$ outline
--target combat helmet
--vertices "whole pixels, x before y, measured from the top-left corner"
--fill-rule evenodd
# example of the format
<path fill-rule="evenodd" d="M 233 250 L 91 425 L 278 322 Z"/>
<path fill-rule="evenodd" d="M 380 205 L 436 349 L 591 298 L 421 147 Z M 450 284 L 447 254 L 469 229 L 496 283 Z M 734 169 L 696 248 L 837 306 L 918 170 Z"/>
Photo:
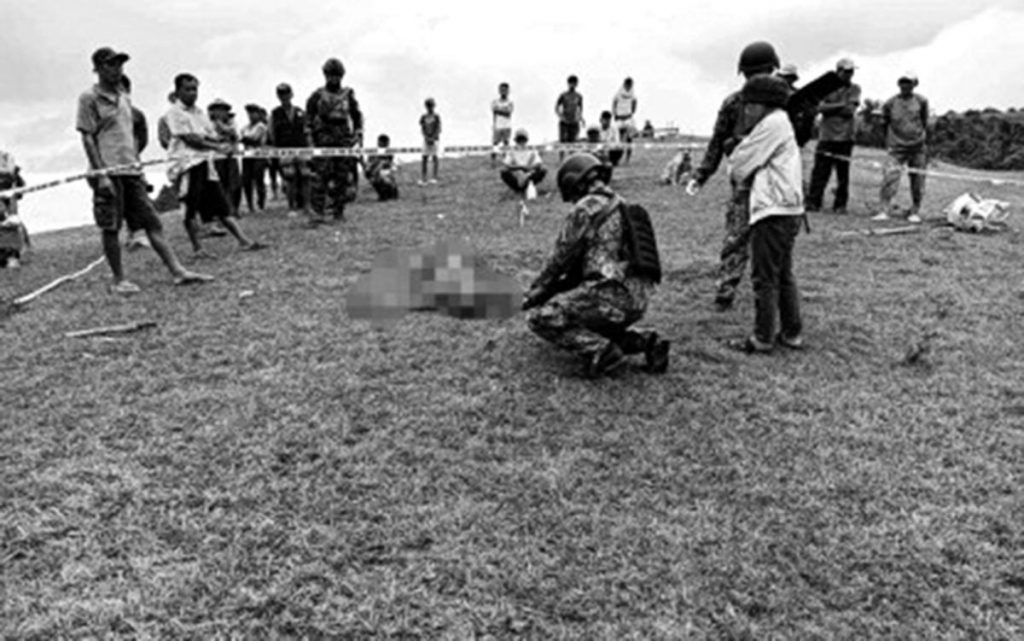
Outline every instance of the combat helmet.
<path fill-rule="evenodd" d="M 345 75 L 345 68 L 342 62 L 339 59 L 331 57 L 323 65 L 322 70 L 324 74 L 334 74 Z"/>
<path fill-rule="evenodd" d="M 559 167 L 557 174 L 557 184 L 563 200 L 567 202 L 572 202 L 584 195 L 591 179 L 597 178 L 605 182 L 609 181 L 611 177 L 611 168 L 603 163 L 595 156 L 589 153 L 579 153 L 571 156 Z"/>
<path fill-rule="evenodd" d="M 738 72 L 748 74 L 773 71 L 779 68 L 780 60 L 773 46 L 765 41 L 757 41 L 745 46 L 740 55 L 738 65 Z"/>

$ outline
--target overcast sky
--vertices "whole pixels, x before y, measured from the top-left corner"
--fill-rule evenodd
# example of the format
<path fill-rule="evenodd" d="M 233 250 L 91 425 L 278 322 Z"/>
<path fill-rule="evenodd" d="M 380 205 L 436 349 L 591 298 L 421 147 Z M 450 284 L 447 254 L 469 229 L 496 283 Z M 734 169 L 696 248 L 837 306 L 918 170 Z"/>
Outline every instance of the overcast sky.
<path fill-rule="evenodd" d="M 348 68 L 344 83 L 354 88 L 365 114 L 367 145 L 385 131 L 396 146 L 419 145 L 418 119 L 426 96 L 435 97 L 444 127 L 443 144 L 488 144 L 491 102 L 499 81 L 509 81 L 516 106 L 513 125 L 528 127 L 535 143 L 555 137 L 554 103 L 569 73 L 578 74 L 587 120 L 593 123 L 627 74 L 635 79 L 640 121 L 650 119 L 657 126 L 673 123 L 685 132 L 709 134 L 720 99 L 742 84 L 736 73 L 737 55 L 744 45 L 759 38 L 772 41 L 784 62 L 797 63 L 804 82 L 831 68 L 839 57 L 852 56 L 860 67 L 855 77 L 866 97 L 885 98 L 896 92 L 896 77 L 909 68 L 921 77 L 920 91 L 940 114 L 950 109 L 1024 106 L 1024 0 L 871 0 L 828 2 L 806 0 L 652 1 L 585 1 L 521 0 L 511 3 L 397 0 L 382 2 L 275 0 L 167 0 L 152 3 L 135 0 L 2 0 L 4 33 L 0 44 L 0 147 L 13 152 L 27 171 L 77 170 L 86 164 L 74 126 L 76 97 L 95 81 L 89 55 L 105 44 L 132 54 L 125 68 L 134 85 L 134 101 L 156 124 L 176 72 L 188 71 L 200 77 L 200 105 L 221 97 L 232 103 L 243 120 L 245 102 L 275 105 L 274 88 L 282 80 L 291 83 L 300 103 L 323 81 L 320 67 L 328 56 L 340 57 Z"/>

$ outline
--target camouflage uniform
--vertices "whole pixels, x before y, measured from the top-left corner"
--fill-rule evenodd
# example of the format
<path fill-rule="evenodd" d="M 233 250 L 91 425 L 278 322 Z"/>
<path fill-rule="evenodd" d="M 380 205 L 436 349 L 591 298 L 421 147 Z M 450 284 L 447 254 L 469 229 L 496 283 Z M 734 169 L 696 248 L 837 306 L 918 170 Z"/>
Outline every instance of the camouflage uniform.
<path fill-rule="evenodd" d="M 312 94 L 307 102 L 306 115 L 312 141 L 315 147 L 352 148 L 361 143 L 363 118 L 352 88 L 342 87 L 336 92 L 322 86 Z M 343 217 L 344 205 L 356 199 L 358 157 L 354 156 L 342 157 L 314 158 L 310 200 L 314 216 L 321 218 L 331 217 L 338 219 Z"/>
<path fill-rule="evenodd" d="M 614 343 L 626 354 L 642 353 L 653 332 L 639 332 L 628 328 L 644 316 L 654 284 L 649 279 L 624 275 L 628 262 L 620 259 L 623 254 L 621 218 L 611 214 L 597 230 L 591 229 L 591 219 L 617 206 L 621 201 L 607 187 L 598 186 L 574 205 L 557 240 L 554 253 L 531 289 L 550 290 L 568 272 L 580 267 L 582 282 L 572 289 L 555 295 L 546 302 L 528 312 L 527 321 L 533 332 L 558 346 L 582 357 L 589 358 L 605 349 L 610 343 Z M 576 243 L 585 237 L 586 249 L 582 258 L 582 267 L 568 264 Z"/>
<path fill-rule="evenodd" d="M 726 307 L 731 304 L 749 259 L 749 198 L 752 179 L 740 184 L 731 182 L 731 197 L 726 210 L 726 231 L 720 254 L 719 278 L 716 285 L 716 302 Z M 726 97 L 719 110 L 713 132 L 700 167 L 695 172 L 695 180 L 702 185 L 716 172 L 723 156 L 728 156 L 746 133 L 743 115 L 744 105 L 739 91 Z"/>

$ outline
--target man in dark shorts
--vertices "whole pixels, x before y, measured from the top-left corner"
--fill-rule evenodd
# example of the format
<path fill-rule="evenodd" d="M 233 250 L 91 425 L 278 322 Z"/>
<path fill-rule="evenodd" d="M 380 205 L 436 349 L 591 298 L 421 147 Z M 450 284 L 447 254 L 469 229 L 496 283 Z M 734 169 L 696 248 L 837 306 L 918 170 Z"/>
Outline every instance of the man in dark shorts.
<path fill-rule="evenodd" d="M 124 295 L 138 293 L 139 287 L 125 278 L 118 238 L 121 225 L 127 219 L 146 232 L 152 247 L 173 275 L 175 284 L 186 284 L 210 281 L 212 276 L 186 271 L 164 238 L 161 223 L 148 196 L 141 168 L 130 166 L 139 162 L 134 136 L 131 102 L 122 84 L 123 66 L 130 56 L 104 46 L 93 53 L 92 60 L 99 82 L 79 97 L 76 123 L 90 167 L 94 170 L 111 169 L 110 173 L 90 179 L 94 194 L 94 216 L 101 233 L 104 254 L 113 274 L 112 292 Z"/>
<path fill-rule="evenodd" d="M 197 259 L 210 256 L 204 252 L 199 241 L 199 224 L 195 217 L 197 213 L 220 222 L 238 242 L 242 250 L 256 250 L 266 248 L 263 244 L 248 238 L 243 232 L 222 187 L 208 152 L 230 153 L 232 145 L 220 141 L 213 125 L 204 111 L 196 107 L 199 81 L 195 76 L 184 72 L 175 77 L 175 90 L 178 100 L 168 113 L 167 122 L 172 135 L 168 156 L 171 164 L 168 170 L 169 181 L 179 184 L 179 192 L 186 204 L 185 227 Z"/>
<path fill-rule="evenodd" d="M 576 91 L 578 84 L 578 77 L 571 74 L 567 79 L 568 89 L 560 95 L 556 103 L 556 113 L 559 117 L 559 143 L 574 143 L 578 140 L 583 119 L 583 96 Z M 564 158 L 565 150 L 559 153 L 560 161 Z"/>

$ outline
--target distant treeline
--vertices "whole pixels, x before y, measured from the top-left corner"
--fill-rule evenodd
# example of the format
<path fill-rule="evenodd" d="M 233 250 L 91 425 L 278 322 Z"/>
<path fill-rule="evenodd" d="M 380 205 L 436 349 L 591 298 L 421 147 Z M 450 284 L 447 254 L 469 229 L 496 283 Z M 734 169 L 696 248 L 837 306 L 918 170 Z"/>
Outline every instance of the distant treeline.
<path fill-rule="evenodd" d="M 981 110 L 970 110 L 960 113 L 950 111 L 943 115 L 932 119 L 930 124 L 929 155 L 961 166 L 979 169 L 1004 170 L 1024 170 L 1024 111 L 1011 108 L 1005 112 L 992 108 Z M 858 114 L 857 145 L 873 147 L 884 147 L 884 135 L 881 124 L 881 109 L 882 101 L 867 99 Z"/>

